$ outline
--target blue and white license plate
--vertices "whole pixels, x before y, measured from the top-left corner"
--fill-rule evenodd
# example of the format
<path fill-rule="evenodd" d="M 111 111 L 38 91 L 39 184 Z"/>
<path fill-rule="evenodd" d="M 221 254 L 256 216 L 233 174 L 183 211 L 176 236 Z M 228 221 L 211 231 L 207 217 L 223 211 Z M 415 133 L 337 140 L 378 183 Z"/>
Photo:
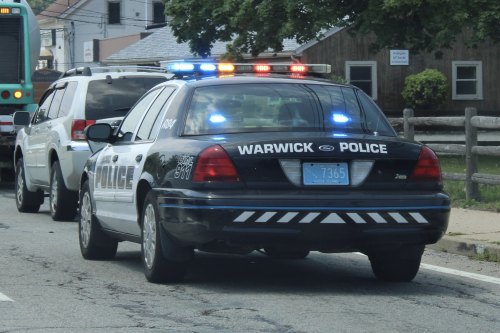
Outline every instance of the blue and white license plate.
<path fill-rule="evenodd" d="M 349 185 L 348 167 L 348 163 L 303 163 L 303 177 L 304 185 Z"/>

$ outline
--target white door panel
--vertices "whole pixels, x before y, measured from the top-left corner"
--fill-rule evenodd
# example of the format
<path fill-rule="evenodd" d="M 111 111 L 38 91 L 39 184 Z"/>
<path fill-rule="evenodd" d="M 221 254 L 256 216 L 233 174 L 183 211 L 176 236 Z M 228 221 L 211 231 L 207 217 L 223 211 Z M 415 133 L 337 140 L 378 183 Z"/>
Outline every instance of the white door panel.
<path fill-rule="evenodd" d="M 93 195 L 96 205 L 96 215 L 106 228 L 133 235 L 140 236 L 141 232 L 138 222 L 138 217 L 136 197 L 137 184 L 143 167 L 146 155 L 152 143 L 145 143 L 143 144 L 117 145 L 106 146 L 101 153 L 97 161 L 96 170 L 95 189 Z M 137 162 L 136 158 L 139 154 L 145 156 Z"/>

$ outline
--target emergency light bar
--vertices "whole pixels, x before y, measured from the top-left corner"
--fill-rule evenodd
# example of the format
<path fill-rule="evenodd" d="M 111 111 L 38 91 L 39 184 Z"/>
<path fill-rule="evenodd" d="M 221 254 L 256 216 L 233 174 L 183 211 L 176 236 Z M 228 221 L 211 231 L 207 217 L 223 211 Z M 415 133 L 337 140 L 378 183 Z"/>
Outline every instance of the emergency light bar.
<path fill-rule="evenodd" d="M 319 73 L 331 73 L 331 65 L 325 64 L 293 64 L 273 63 L 269 64 L 257 63 L 203 63 L 181 62 L 176 63 L 171 63 L 166 66 L 167 72 L 182 74 L 191 74 L 195 72 L 202 74 L 210 74 L 221 73 L 225 74 L 242 73 L 291 73 L 296 74 Z"/>

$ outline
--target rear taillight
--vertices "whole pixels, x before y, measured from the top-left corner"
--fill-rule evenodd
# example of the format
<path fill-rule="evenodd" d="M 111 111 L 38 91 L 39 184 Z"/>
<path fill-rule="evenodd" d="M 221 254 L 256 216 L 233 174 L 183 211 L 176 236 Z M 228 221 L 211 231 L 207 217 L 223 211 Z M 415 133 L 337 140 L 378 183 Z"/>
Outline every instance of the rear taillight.
<path fill-rule="evenodd" d="M 192 180 L 196 182 L 241 182 L 241 179 L 231 160 L 228 155 L 222 147 L 217 144 L 206 149 L 199 155 L 198 159 Z"/>
<path fill-rule="evenodd" d="M 78 140 L 86 140 L 86 137 L 84 133 L 84 129 L 88 126 L 93 125 L 96 121 L 94 120 L 73 120 L 71 128 L 71 137 L 73 141 Z"/>
<path fill-rule="evenodd" d="M 423 146 L 416 166 L 409 180 L 410 183 L 435 182 L 441 182 L 442 180 L 441 172 L 439 163 L 438 159 L 436 155 L 430 148 Z"/>

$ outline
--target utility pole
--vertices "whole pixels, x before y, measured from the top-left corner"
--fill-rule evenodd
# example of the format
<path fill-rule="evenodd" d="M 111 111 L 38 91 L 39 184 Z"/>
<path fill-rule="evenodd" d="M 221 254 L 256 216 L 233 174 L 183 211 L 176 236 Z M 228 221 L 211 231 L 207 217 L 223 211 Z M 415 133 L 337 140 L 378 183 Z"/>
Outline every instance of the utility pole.
<path fill-rule="evenodd" d="M 145 6 L 145 27 L 149 26 L 148 25 L 148 0 L 144 0 Z"/>

